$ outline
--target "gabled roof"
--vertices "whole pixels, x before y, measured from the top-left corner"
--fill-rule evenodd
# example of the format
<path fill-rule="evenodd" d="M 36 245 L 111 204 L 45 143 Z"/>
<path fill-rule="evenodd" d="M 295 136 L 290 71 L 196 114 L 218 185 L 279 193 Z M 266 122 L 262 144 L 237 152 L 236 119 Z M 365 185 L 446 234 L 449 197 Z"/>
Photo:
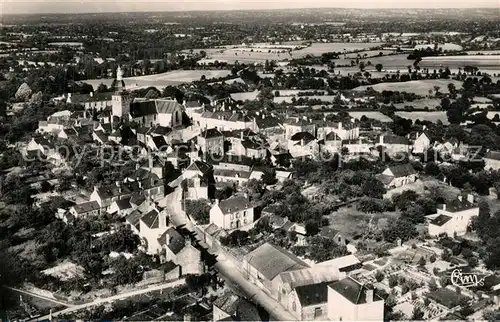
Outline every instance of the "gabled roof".
<path fill-rule="evenodd" d="M 173 131 L 172 130 L 170 127 L 166 127 L 158 125 L 154 127 L 149 131 L 149 134 L 152 134 L 165 135 Z"/>
<path fill-rule="evenodd" d="M 314 125 L 314 124 L 307 121 L 302 118 L 287 118 L 284 122 L 284 124 L 291 126 L 310 126 Z"/>
<path fill-rule="evenodd" d="M 443 205 L 440 205 L 439 208 L 444 210 L 448 212 L 457 212 L 465 210 L 479 207 L 476 204 L 469 202 L 466 197 L 461 200 L 458 199 L 458 198 L 446 203 L 446 209 L 443 208 Z"/>
<path fill-rule="evenodd" d="M 417 173 L 413 167 L 408 163 L 404 164 L 400 164 L 393 166 L 388 167 L 393 174 L 395 178 L 406 177 L 404 176 L 412 175 Z"/>
<path fill-rule="evenodd" d="M 81 214 L 86 213 L 92 211 L 98 210 L 101 208 L 100 207 L 97 201 L 90 201 L 83 203 L 74 205 L 73 208 L 77 214 Z"/>
<path fill-rule="evenodd" d="M 279 274 L 283 272 L 288 271 L 310 267 L 296 256 L 280 247 L 269 243 L 265 243 L 245 256 L 246 261 L 261 274 L 267 279 L 271 280 Z"/>
<path fill-rule="evenodd" d="M 367 287 L 363 285 L 349 277 L 339 280 L 329 285 L 330 289 L 331 288 L 348 300 L 352 303 L 357 305 L 366 303 L 366 293 Z M 373 301 L 378 301 L 382 299 L 374 290 Z"/>
<path fill-rule="evenodd" d="M 133 208 L 132 207 L 130 203 L 130 198 L 125 198 L 123 199 L 117 200 L 115 201 L 119 209 L 122 210 Z"/>
<path fill-rule="evenodd" d="M 212 169 L 212 166 L 207 163 L 200 161 L 197 160 L 190 164 L 186 169 L 187 172 L 187 170 L 192 171 L 198 171 L 202 173 L 202 174 L 206 174 L 208 172 Z"/>
<path fill-rule="evenodd" d="M 103 131 L 99 130 L 100 131 L 95 131 L 94 133 L 103 143 L 108 141 L 108 137 L 106 135 Z"/>
<path fill-rule="evenodd" d="M 442 226 L 446 223 L 452 219 L 452 217 L 444 215 L 440 215 L 434 219 L 430 222 L 433 225 L 438 226 Z"/>
<path fill-rule="evenodd" d="M 311 133 L 307 132 L 299 132 L 292 135 L 291 140 L 294 141 L 299 141 L 303 139 L 308 142 L 309 142 L 315 139 L 315 138 Z"/>
<path fill-rule="evenodd" d="M 126 221 L 132 225 L 134 226 L 138 226 L 139 223 L 141 218 L 143 215 L 140 211 L 136 210 L 134 210 L 126 217 Z"/>
<path fill-rule="evenodd" d="M 143 215 L 140 219 L 145 225 L 151 229 L 159 228 L 159 212 L 155 209 L 150 210 L 147 214 Z"/>
<path fill-rule="evenodd" d="M 204 138 L 208 138 L 223 137 L 223 135 L 219 130 L 215 128 L 210 128 L 212 129 L 205 129 L 205 130 L 201 132 L 200 137 Z"/>
<path fill-rule="evenodd" d="M 156 99 L 155 101 L 156 105 L 156 110 L 158 114 L 173 114 L 176 109 L 182 109 L 181 105 L 175 100 Z"/>
<path fill-rule="evenodd" d="M 338 133 L 331 131 L 333 132 L 328 133 L 325 138 L 325 141 L 342 141 L 342 139 L 336 134 Z"/>
<path fill-rule="evenodd" d="M 157 149 L 162 149 L 164 147 L 168 146 L 168 145 L 164 137 L 162 136 L 154 136 L 151 138 L 153 142 Z"/>
<path fill-rule="evenodd" d="M 257 118 L 255 119 L 258 126 L 261 129 L 272 128 L 281 126 L 280 125 L 280 121 L 278 118 L 274 117 L 266 117 L 264 118 Z"/>
<path fill-rule="evenodd" d="M 320 304 L 328 302 L 328 284 L 331 282 L 323 282 L 321 283 L 299 286 L 295 288 L 297 295 L 302 307 Z"/>
<path fill-rule="evenodd" d="M 146 101 L 137 101 L 130 104 L 130 115 L 134 118 L 150 115 L 153 115 L 157 113 L 155 101 L 153 100 L 150 100 Z"/>
<path fill-rule="evenodd" d="M 165 245 L 173 252 L 171 253 L 177 254 L 184 248 L 185 244 L 185 240 L 183 236 L 174 228 L 170 226 L 158 239 L 160 245 Z"/>
<path fill-rule="evenodd" d="M 221 201 L 220 201 L 218 206 L 224 214 L 227 214 L 232 213 L 246 209 L 254 208 L 249 200 L 249 199 L 243 196 L 233 196 L 229 198 Z"/>

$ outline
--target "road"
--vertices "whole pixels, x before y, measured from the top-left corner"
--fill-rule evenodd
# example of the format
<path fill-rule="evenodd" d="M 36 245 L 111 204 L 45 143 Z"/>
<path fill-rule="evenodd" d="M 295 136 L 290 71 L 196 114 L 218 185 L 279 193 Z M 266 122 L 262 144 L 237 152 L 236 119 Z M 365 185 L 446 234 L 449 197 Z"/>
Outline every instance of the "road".
<path fill-rule="evenodd" d="M 90 307 L 110 303 L 114 301 L 125 299 L 129 297 L 135 296 L 151 292 L 173 287 L 180 285 L 185 284 L 185 279 L 180 279 L 175 281 L 158 285 L 153 285 L 146 288 L 132 291 L 126 293 L 120 294 L 105 298 L 97 299 L 92 302 L 87 303 L 79 305 L 75 305 L 63 310 L 53 313 L 52 317 L 56 317 L 60 315 L 67 314 L 76 311 L 84 309 Z M 51 317 L 48 315 L 41 317 L 31 320 L 32 321 L 40 321 L 47 320 Z"/>
<path fill-rule="evenodd" d="M 24 290 L 10 287 L 6 287 L 11 290 L 22 294 L 27 295 L 31 297 L 42 299 L 50 302 L 55 303 L 62 306 L 69 307 L 73 306 L 73 305 L 58 300 L 53 298 L 47 297 L 34 293 Z"/>
<path fill-rule="evenodd" d="M 221 250 L 214 252 L 210 252 L 217 256 L 217 262 L 215 266 L 223 279 L 227 280 L 232 284 L 238 285 L 239 289 L 245 293 L 249 300 L 252 300 L 262 306 L 274 318 L 278 320 L 293 321 L 297 319 L 286 310 L 275 300 L 260 288 L 249 281 L 241 270 L 241 262 L 235 262 L 232 256 L 226 255 L 225 251 Z M 189 230 L 194 232 L 194 224 L 181 209 L 180 189 L 177 189 L 160 202 L 160 206 L 166 207 L 169 212 L 172 223 L 176 226 L 184 225 Z M 200 240 L 204 240 L 202 236 L 198 236 Z M 205 244 L 203 241 L 201 244 Z"/>

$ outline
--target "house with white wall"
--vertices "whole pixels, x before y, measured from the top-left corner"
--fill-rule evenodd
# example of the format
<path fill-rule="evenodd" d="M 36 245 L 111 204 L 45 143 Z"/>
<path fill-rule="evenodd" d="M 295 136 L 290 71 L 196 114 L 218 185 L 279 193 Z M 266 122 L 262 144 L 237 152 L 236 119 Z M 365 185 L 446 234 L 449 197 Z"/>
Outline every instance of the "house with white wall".
<path fill-rule="evenodd" d="M 455 235 L 462 236 L 466 234 L 467 230 L 471 223 L 473 217 L 479 216 L 479 206 L 475 202 L 473 194 L 468 194 L 467 196 L 459 195 L 458 198 L 451 201 L 445 204 L 441 205 L 437 208 L 437 214 L 430 215 L 431 220 L 428 227 L 428 231 L 431 236 L 438 236 L 442 234 L 445 234 L 450 237 L 454 237 Z"/>
<path fill-rule="evenodd" d="M 387 167 L 382 173 L 376 176 L 378 180 L 382 182 L 386 188 L 390 189 L 398 187 L 415 182 L 418 174 L 412 166 L 408 163 L 404 164 L 400 164 L 392 166 Z"/>
<path fill-rule="evenodd" d="M 430 148 L 431 144 L 431 140 L 429 135 L 424 131 L 424 132 L 416 134 L 416 138 L 414 142 L 413 143 L 413 154 L 422 154 L 424 153 Z"/>
<path fill-rule="evenodd" d="M 336 321 L 384 321 L 384 300 L 379 296 L 375 290 L 367 285 L 362 284 L 349 276 L 343 279 L 332 283 L 328 286 L 328 293 L 327 316 L 329 320 Z"/>
<path fill-rule="evenodd" d="M 500 168 L 500 151 L 489 151 L 484 155 L 483 159 L 485 163 L 484 169 L 487 170 L 499 170 Z"/>
<path fill-rule="evenodd" d="M 234 196 L 221 201 L 216 200 L 215 204 L 210 211 L 210 222 L 224 229 L 230 230 L 233 229 L 240 229 L 253 223 L 254 221 L 254 207 L 247 196 Z"/>

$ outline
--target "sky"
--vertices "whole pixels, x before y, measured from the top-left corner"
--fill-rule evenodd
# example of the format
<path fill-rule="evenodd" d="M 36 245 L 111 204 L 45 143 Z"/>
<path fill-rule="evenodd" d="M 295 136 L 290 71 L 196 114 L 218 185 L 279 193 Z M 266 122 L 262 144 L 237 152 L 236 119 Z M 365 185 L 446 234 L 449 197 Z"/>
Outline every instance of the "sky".
<path fill-rule="evenodd" d="M 168 11 L 213 10 L 250 10 L 292 8 L 498 8 L 500 15 L 500 0 L 494 0 L 146 0 L 140 1 L 128 0 L 30 0 L 0 0 L 0 14 L 47 13 L 75 13 L 100 12 Z"/>

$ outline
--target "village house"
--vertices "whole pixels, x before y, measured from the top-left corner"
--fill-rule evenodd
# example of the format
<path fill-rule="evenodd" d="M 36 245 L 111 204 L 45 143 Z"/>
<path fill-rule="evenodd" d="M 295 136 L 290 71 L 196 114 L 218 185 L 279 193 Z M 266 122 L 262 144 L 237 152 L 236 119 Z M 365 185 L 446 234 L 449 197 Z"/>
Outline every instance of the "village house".
<path fill-rule="evenodd" d="M 202 131 L 200 135 L 197 136 L 197 144 L 202 152 L 203 153 L 207 153 L 210 155 L 222 156 L 224 153 L 224 137 L 222 133 L 215 128 L 210 129 L 206 129 Z"/>
<path fill-rule="evenodd" d="M 144 214 L 139 220 L 139 237 L 141 238 L 142 246 L 148 254 L 159 254 L 162 249 L 162 245 L 159 240 L 159 239 L 165 232 L 168 228 L 169 223 L 169 219 L 166 210 L 161 208 L 157 206 L 152 206 L 150 211 Z"/>
<path fill-rule="evenodd" d="M 91 92 L 87 94 L 76 94 L 68 93 L 65 100 L 67 104 L 74 104 L 84 106 L 85 110 L 90 110 L 95 109 L 100 112 L 106 108 L 112 108 L 112 100 L 113 92 L 101 92 L 103 93 L 98 92 L 94 93 L 95 92 Z"/>
<path fill-rule="evenodd" d="M 379 140 L 378 145 L 383 147 L 385 152 L 390 156 L 402 153 L 410 153 L 411 148 L 411 144 L 407 138 L 391 134 L 383 134 L 379 136 Z"/>
<path fill-rule="evenodd" d="M 123 199 L 129 197 L 136 191 L 140 191 L 139 185 L 135 183 L 125 183 L 118 181 L 114 184 L 116 185 L 111 185 L 100 187 L 95 186 L 93 191 L 90 197 L 90 201 L 96 201 L 100 207 L 102 211 L 107 211 L 113 202 L 117 200 Z"/>
<path fill-rule="evenodd" d="M 316 133 L 316 125 L 309 121 L 302 118 L 294 117 L 296 118 L 288 118 L 284 121 L 283 125 L 285 129 L 285 140 L 289 140 L 297 133 L 306 132 L 312 135 L 313 138 L 315 138 Z"/>
<path fill-rule="evenodd" d="M 454 237 L 455 235 L 462 236 L 466 233 L 471 223 L 473 217 L 479 216 L 479 207 L 475 202 L 474 197 L 471 193 L 466 196 L 462 196 L 462 195 L 448 203 L 441 205 L 437 208 L 437 214 L 427 216 L 431 220 L 429 224 L 428 231 L 431 236 L 438 236 L 442 234 L 445 234 L 450 237 Z"/>
<path fill-rule="evenodd" d="M 323 140 L 323 144 L 321 150 L 332 154 L 341 152 L 342 146 L 342 140 L 336 133 L 332 131 L 325 136 Z"/>
<path fill-rule="evenodd" d="M 261 116 L 256 118 L 256 132 L 261 134 L 273 141 L 277 137 L 282 137 L 285 132 L 284 128 L 280 121 L 277 117 L 271 116 L 267 116 L 263 113 Z"/>
<path fill-rule="evenodd" d="M 293 254 L 278 246 L 269 243 L 265 243 L 251 252 L 245 255 L 243 262 L 243 268 L 249 281 L 267 292 L 271 294 L 273 289 L 272 282 L 275 277 L 284 272 L 297 270 L 307 268 L 310 266 Z M 277 298 L 281 291 L 276 294 Z"/>
<path fill-rule="evenodd" d="M 365 139 L 359 138 L 360 139 L 350 140 L 342 140 L 342 148 L 345 148 L 348 152 L 349 155 L 372 155 L 373 150 L 374 148 L 374 144 L 370 142 Z"/>
<path fill-rule="evenodd" d="M 374 289 L 355 280 L 349 277 L 343 279 L 332 283 L 328 287 L 328 301 L 327 315 L 329 320 L 338 321 L 383 321 L 384 317 L 384 300 L 378 295 Z"/>
<path fill-rule="evenodd" d="M 164 253 L 162 253 L 163 261 L 170 261 L 180 266 L 180 276 L 194 274 L 192 275 L 202 274 L 204 271 L 204 267 L 200 250 L 193 246 L 191 242 L 187 240 L 174 228 L 170 227 L 158 238 L 158 242 L 162 246 Z"/>
<path fill-rule="evenodd" d="M 359 133 L 360 127 L 352 123 L 344 124 L 341 122 L 336 122 L 325 120 L 321 120 L 315 121 L 317 132 L 316 137 L 319 139 L 325 139 L 327 135 L 333 132 L 334 133 L 343 140 L 354 140 L 359 138 Z"/>
<path fill-rule="evenodd" d="M 186 179 L 186 191 L 184 192 L 184 196 L 186 200 L 194 200 L 205 199 L 209 200 L 214 198 L 215 194 L 215 187 L 213 182 L 211 182 L 210 178 L 206 176 L 195 175 L 193 177 Z"/>
<path fill-rule="evenodd" d="M 318 155 L 319 151 L 319 145 L 314 136 L 308 132 L 298 132 L 291 136 L 288 142 L 288 148 L 289 152 L 294 158 L 305 157 L 314 157 Z"/>
<path fill-rule="evenodd" d="M 198 101 L 188 101 L 184 100 L 182 104 L 186 113 L 189 118 L 193 119 L 193 115 L 196 114 L 197 111 L 202 110 L 205 106 L 205 104 Z"/>
<path fill-rule="evenodd" d="M 425 131 L 421 133 L 416 133 L 416 138 L 413 144 L 413 154 L 422 154 L 426 152 L 431 146 L 431 139 L 429 135 Z"/>
<path fill-rule="evenodd" d="M 288 309 L 298 320 L 307 321 L 318 319 L 326 320 L 328 305 L 328 286 L 329 282 L 322 282 L 320 283 L 298 286 L 289 294 L 289 301 L 292 305 Z"/>
<path fill-rule="evenodd" d="M 134 208 L 130 202 L 130 198 L 126 198 L 122 199 L 113 201 L 109 208 L 107 212 L 110 214 L 116 215 L 120 217 L 125 217 L 129 215 L 134 209 Z"/>
<path fill-rule="evenodd" d="M 215 205 L 210 209 L 210 222 L 226 230 L 239 229 L 246 227 L 254 222 L 254 207 L 247 196 L 233 196 L 220 202 L 216 199 Z"/>
<path fill-rule="evenodd" d="M 92 137 L 93 141 L 100 145 L 105 145 L 109 143 L 109 140 L 107 135 L 103 131 L 99 130 L 98 131 L 94 131 L 92 134 Z"/>
<path fill-rule="evenodd" d="M 213 169 L 212 165 L 202 161 L 197 160 L 193 162 L 184 170 L 184 171 L 182 175 L 184 179 L 188 179 L 196 176 L 212 178 L 213 176 Z"/>
<path fill-rule="evenodd" d="M 378 180 L 382 182 L 387 189 L 395 188 L 398 187 L 415 182 L 417 179 L 417 173 L 410 163 L 405 164 L 399 164 L 394 166 L 390 166 L 380 174 L 376 176 Z"/>
<path fill-rule="evenodd" d="M 230 111 L 220 110 L 212 112 L 208 111 L 204 111 L 201 115 L 199 119 L 199 126 L 202 128 L 216 128 L 221 131 L 227 131 L 247 129 L 256 130 L 256 124 L 255 120 L 244 114 L 240 112 L 234 111 Z"/>
<path fill-rule="evenodd" d="M 484 169 L 487 170 L 500 170 L 500 152 L 498 151 L 489 151 L 484 155 L 483 159 L 485 163 Z"/>
<path fill-rule="evenodd" d="M 268 321 L 270 317 L 264 316 L 255 304 L 237 295 L 230 290 L 221 295 L 213 302 L 213 322 L 220 321 Z"/>
<path fill-rule="evenodd" d="M 81 203 L 73 206 L 69 209 L 70 214 L 75 218 L 81 218 L 94 217 L 99 215 L 100 213 L 100 208 L 99 204 L 95 201 L 90 201 L 88 202 Z"/>

